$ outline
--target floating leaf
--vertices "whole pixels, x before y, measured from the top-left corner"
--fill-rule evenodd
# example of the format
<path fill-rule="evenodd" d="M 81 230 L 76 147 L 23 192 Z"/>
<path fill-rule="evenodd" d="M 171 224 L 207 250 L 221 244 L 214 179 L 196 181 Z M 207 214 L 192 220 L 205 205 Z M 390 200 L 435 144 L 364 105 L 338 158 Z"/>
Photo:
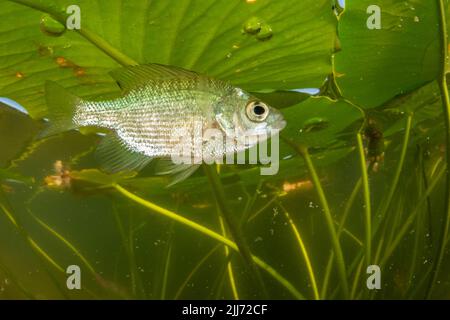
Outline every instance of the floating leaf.
<path fill-rule="evenodd" d="M 437 1 L 420 0 L 394 1 L 355 0 L 347 2 L 345 12 L 340 19 L 339 28 L 339 34 L 343 50 L 336 55 L 336 70 L 341 76 L 336 79 L 345 97 L 365 108 L 373 108 L 381 105 L 395 96 L 415 89 L 437 78 L 439 67 L 440 56 L 438 14 Z M 369 29 L 366 24 L 370 14 L 367 13 L 368 7 L 376 4 L 381 11 L 381 30 Z"/>
<path fill-rule="evenodd" d="M 345 137 L 345 130 L 353 125 L 355 130 L 349 133 L 353 139 L 361 124 L 363 118 L 363 114 L 358 108 L 343 101 L 334 101 L 324 97 L 316 98 L 313 97 L 298 105 L 283 110 L 284 117 L 289 120 L 287 128 L 281 133 L 286 137 L 298 144 L 302 144 L 311 147 L 326 148 L 335 145 Z"/>
<path fill-rule="evenodd" d="M 81 30 L 87 30 L 104 41 L 99 46 L 105 45 L 130 57 L 139 64 L 153 62 L 180 66 L 227 80 L 250 91 L 294 89 L 308 87 L 320 87 L 328 74 L 332 71 L 331 58 L 336 36 L 336 19 L 329 0 L 308 0 L 298 2 L 262 0 L 252 2 L 239 0 L 179 0 L 175 5 L 165 0 L 118 2 L 109 2 L 98 0 L 76 1 L 82 12 Z M 58 37 L 49 36 L 40 30 L 41 13 L 32 6 L 63 19 L 62 10 L 74 1 L 19 1 L 27 6 L 0 0 L 0 93 L 17 101 L 27 108 L 33 117 L 39 117 L 45 114 L 43 83 L 49 78 L 83 97 L 117 94 L 119 90 L 107 71 L 119 67 L 117 62 L 77 32 L 68 30 Z M 258 17 L 263 23 L 255 35 L 242 34 L 242 28 L 251 17 Z"/>
<path fill-rule="evenodd" d="M 86 169 L 79 171 L 71 171 L 70 176 L 72 179 L 99 185 L 106 186 L 112 185 L 120 182 L 127 179 L 133 178 L 137 174 L 134 172 L 121 172 L 114 174 L 107 174 L 100 171 L 96 169 Z"/>

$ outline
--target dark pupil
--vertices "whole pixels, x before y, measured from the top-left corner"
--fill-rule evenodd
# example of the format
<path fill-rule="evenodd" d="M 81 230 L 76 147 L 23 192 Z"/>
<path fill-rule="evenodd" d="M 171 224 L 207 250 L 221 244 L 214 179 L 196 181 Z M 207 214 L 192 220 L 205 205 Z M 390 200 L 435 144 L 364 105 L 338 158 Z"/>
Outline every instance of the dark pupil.
<path fill-rule="evenodd" d="M 264 107 L 260 105 L 255 105 L 254 108 L 254 113 L 259 116 L 264 115 L 265 111 L 266 111 Z"/>

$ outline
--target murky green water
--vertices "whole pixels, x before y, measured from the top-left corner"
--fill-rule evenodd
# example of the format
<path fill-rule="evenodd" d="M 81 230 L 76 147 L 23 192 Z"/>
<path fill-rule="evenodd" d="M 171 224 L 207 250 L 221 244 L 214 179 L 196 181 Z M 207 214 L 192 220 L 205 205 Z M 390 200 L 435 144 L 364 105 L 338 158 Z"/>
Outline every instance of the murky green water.
<path fill-rule="evenodd" d="M 180 1 L 180 6 L 169 6 L 167 1 L 114 2 L 80 1 L 83 32 L 70 31 L 62 25 L 68 1 L 29 3 L 0 0 L 0 96 L 16 100 L 28 110 L 29 116 L 0 102 L 0 299 L 420 299 L 427 298 L 450 299 L 450 258 L 448 246 L 448 196 L 445 126 L 441 97 L 447 86 L 439 85 L 440 53 L 437 8 L 421 0 L 398 2 L 386 1 L 380 9 L 383 28 L 367 29 L 366 8 L 372 4 L 370 0 L 350 1 L 346 12 L 333 1 L 321 0 L 295 2 L 266 0 Z M 73 131 L 39 140 L 46 112 L 44 81 L 53 80 L 83 98 L 111 96 L 121 91 L 108 72 L 120 66 L 148 62 L 181 66 L 232 82 L 281 110 L 288 124 L 280 140 L 280 171 L 274 176 L 262 176 L 258 165 L 224 165 L 202 168 L 186 180 L 167 189 L 169 178 L 156 176 L 153 162 L 139 173 L 108 175 L 100 171 L 93 152 L 102 138 L 91 130 Z"/>
<path fill-rule="evenodd" d="M 114 189 L 78 181 L 70 176 L 73 171 L 93 167 L 95 163 L 90 152 L 100 138 L 71 132 L 37 144 L 30 143 L 30 139 L 41 125 L 22 114 L 5 107 L 0 110 L 2 167 L 9 163 L 16 176 L 2 181 L 1 252 L 2 298 L 147 298 L 151 299 L 168 298 L 234 298 L 226 261 L 230 263 L 237 294 L 241 298 L 264 298 L 240 256 L 234 253 L 229 257 L 220 243 L 199 232 L 159 214 L 121 195 Z M 372 243 L 378 261 L 382 262 L 382 289 L 373 293 L 366 288 L 367 275 L 360 253 L 364 251 L 365 211 L 361 188 L 357 193 L 352 206 L 348 209 L 350 196 L 360 177 L 358 153 L 353 150 L 336 162 L 317 166 L 317 172 L 327 198 L 337 231 L 346 208 L 348 213 L 340 238 L 354 298 L 419 298 L 424 294 L 434 247 L 438 239 L 440 221 L 443 210 L 443 179 L 435 178 L 442 169 L 442 154 L 440 136 L 409 148 L 398 188 L 383 218 L 375 214 L 386 198 L 400 154 L 403 136 L 402 132 L 392 138 L 377 172 L 369 171 L 374 226 L 382 224 Z M 272 267 L 307 298 L 313 298 L 311 280 L 295 233 L 299 232 L 311 264 L 318 289 L 322 289 L 332 248 L 322 206 L 301 158 L 296 154 L 290 161 L 296 162 L 286 174 L 281 163 L 281 175 L 266 178 L 256 175 L 239 178 L 240 166 L 222 168 L 224 186 L 229 210 L 237 220 L 247 217 L 243 224 L 243 233 L 252 252 Z M 202 172 L 172 189 L 164 189 L 159 178 L 146 178 L 145 170 L 140 176 L 123 181 L 123 186 L 140 197 L 221 233 L 215 198 Z M 289 291 L 268 273 L 260 269 L 269 298 L 282 299 L 294 298 Z M 322 297 L 343 299 L 337 267 L 334 263 L 330 268 L 328 288 Z M 70 265 L 78 265 L 81 269 L 82 290 L 67 290 L 65 269 Z M 448 275 L 445 271 L 449 263 L 446 258 L 435 291 L 436 297 L 448 298 Z M 393 241 L 412 213 L 417 215 L 391 254 L 385 246 Z M 426 189 L 425 177 L 428 185 L 436 183 L 428 199 L 417 206 Z M 60 160 L 67 173 L 55 172 L 54 164 Z M 285 215 L 286 211 L 296 228 L 296 232 Z M 15 224 L 4 214 L 6 209 Z"/>

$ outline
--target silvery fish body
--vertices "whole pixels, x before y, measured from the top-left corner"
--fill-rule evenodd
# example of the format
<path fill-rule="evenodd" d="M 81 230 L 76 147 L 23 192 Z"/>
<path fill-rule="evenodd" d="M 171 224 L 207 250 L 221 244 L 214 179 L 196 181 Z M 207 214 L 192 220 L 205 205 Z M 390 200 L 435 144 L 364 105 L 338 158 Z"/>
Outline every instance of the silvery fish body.
<path fill-rule="evenodd" d="M 52 125 L 47 129 L 47 134 L 88 126 L 97 126 L 111 131 L 100 145 L 98 151 L 108 171 L 138 170 L 144 166 L 153 158 L 169 158 L 182 149 L 196 159 L 218 159 L 228 154 L 241 151 L 250 147 L 261 140 L 241 140 L 249 136 L 267 139 L 272 134 L 284 128 L 285 124 L 281 113 L 242 90 L 222 81 L 179 68 L 153 64 L 125 68 L 111 73 L 123 90 L 122 96 L 112 100 L 96 101 L 87 101 L 74 96 L 53 83 L 47 83 L 47 102 L 49 109 L 49 115 Z M 58 109 L 51 107 L 56 104 L 63 106 Z M 217 132 L 225 139 L 218 139 Z"/>

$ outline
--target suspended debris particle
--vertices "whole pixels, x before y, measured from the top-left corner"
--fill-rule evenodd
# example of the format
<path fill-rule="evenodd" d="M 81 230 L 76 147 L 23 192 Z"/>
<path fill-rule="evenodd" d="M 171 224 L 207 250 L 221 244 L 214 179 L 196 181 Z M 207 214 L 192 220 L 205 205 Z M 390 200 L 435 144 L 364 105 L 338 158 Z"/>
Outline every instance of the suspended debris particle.
<path fill-rule="evenodd" d="M 86 73 L 85 69 L 81 67 L 78 67 L 78 66 L 74 68 L 74 74 L 78 77 L 84 76 Z"/>
<path fill-rule="evenodd" d="M 48 188 L 61 190 L 70 188 L 71 184 L 71 180 L 70 171 L 63 163 L 61 160 L 57 160 L 54 164 L 54 175 L 51 175 L 44 178 L 44 183 Z"/>
<path fill-rule="evenodd" d="M 52 56 L 53 54 L 53 47 L 48 46 L 41 44 L 40 43 L 37 47 L 37 51 L 40 56 Z"/>
<path fill-rule="evenodd" d="M 295 183 L 285 182 L 283 185 L 283 191 L 287 193 L 295 191 L 307 191 L 312 189 L 313 187 L 313 183 L 309 180 L 300 180 L 302 181 L 294 182 Z"/>

